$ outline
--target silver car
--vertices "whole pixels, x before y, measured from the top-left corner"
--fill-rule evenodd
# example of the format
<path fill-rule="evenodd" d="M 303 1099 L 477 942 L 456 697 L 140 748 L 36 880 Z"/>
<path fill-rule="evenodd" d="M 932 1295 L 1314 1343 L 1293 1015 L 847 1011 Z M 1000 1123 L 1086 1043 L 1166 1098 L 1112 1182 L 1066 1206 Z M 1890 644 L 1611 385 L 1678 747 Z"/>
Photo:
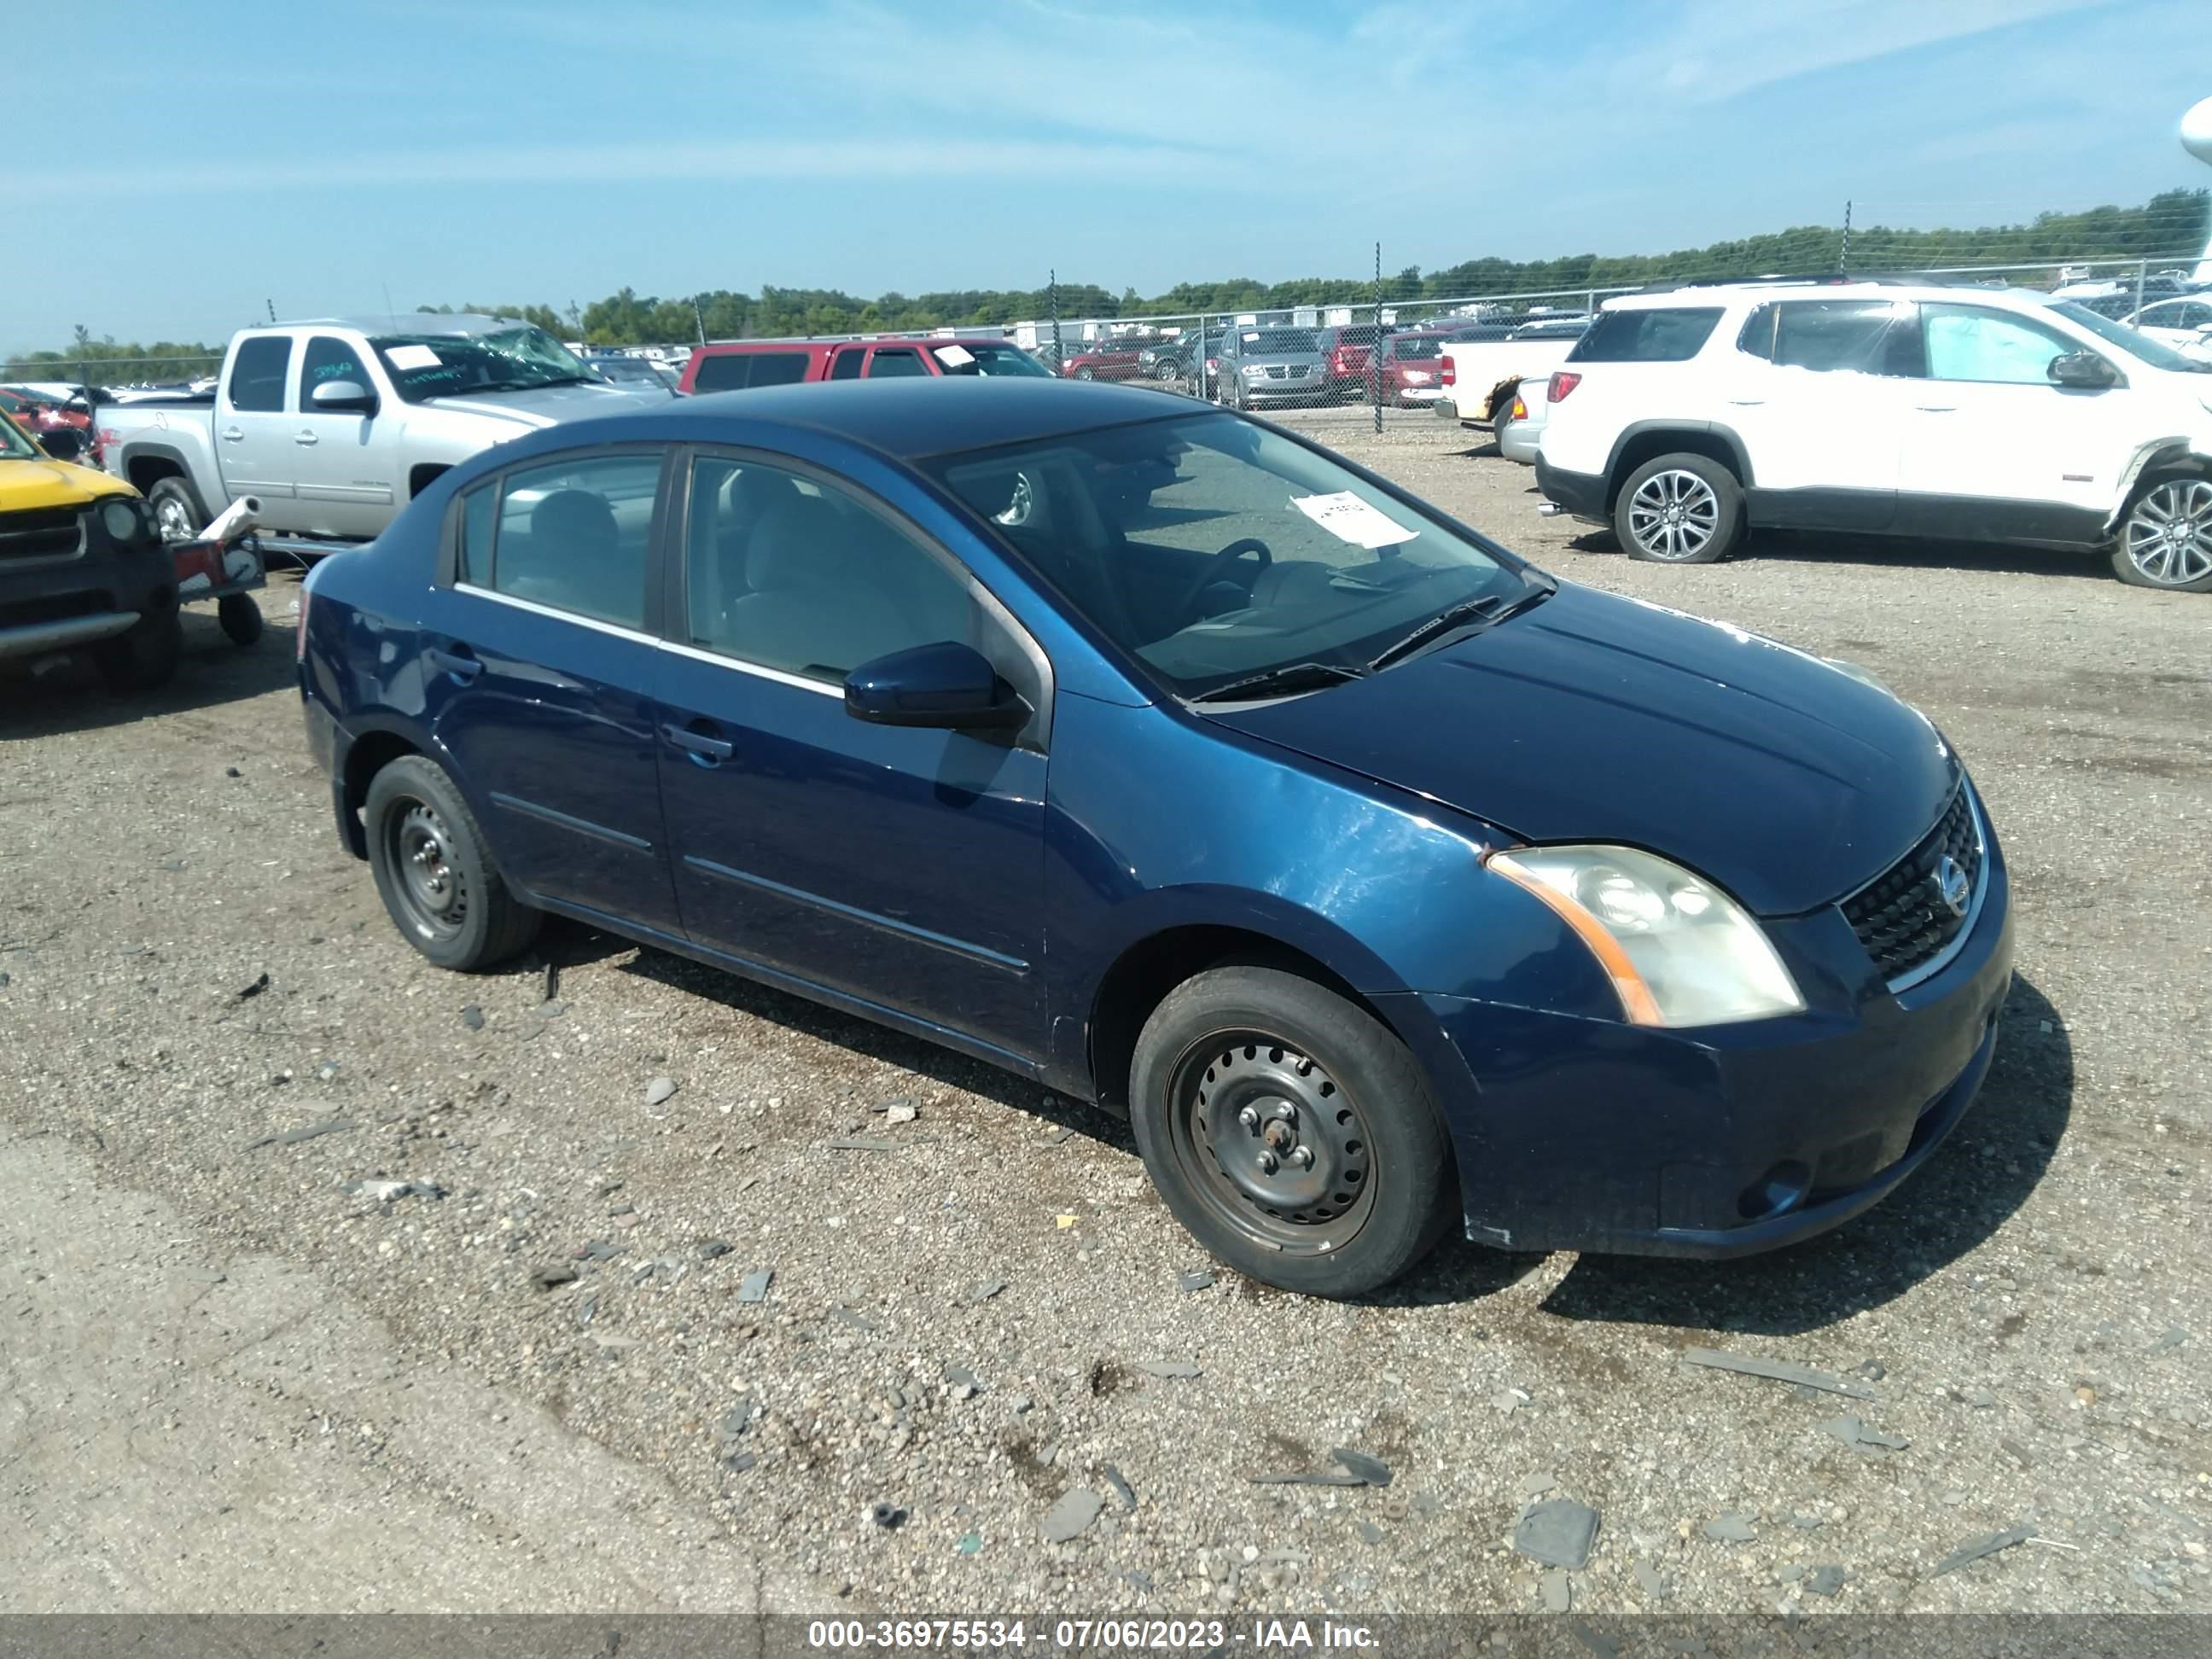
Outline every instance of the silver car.
<path fill-rule="evenodd" d="M 1313 330 L 1268 325 L 1244 325 L 1231 328 L 1224 337 L 1218 356 L 1218 380 L 1213 390 L 1213 401 L 1237 409 L 1319 400 L 1326 394 L 1326 362 Z"/>
<path fill-rule="evenodd" d="M 1522 380 L 1511 398 L 1492 419 L 1492 431 L 1500 452 L 1506 459 L 1528 466 L 1534 464 L 1547 419 L 1548 377 L 1532 377 Z"/>

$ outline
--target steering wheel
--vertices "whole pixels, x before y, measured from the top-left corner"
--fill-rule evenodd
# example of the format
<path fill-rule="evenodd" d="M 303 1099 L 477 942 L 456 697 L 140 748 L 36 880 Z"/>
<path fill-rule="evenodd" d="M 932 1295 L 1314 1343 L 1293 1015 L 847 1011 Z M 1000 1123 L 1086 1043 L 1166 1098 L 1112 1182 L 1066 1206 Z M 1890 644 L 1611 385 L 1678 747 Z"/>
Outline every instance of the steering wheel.
<path fill-rule="evenodd" d="M 1172 614 L 1194 613 L 1201 595 L 1210 587 L 1224 579 L 1228 568 L 1249 551 L 1258 554 L 1262 568 L 1273 563 L 1272 551 L 1266 543 L 1256 538 L 1248 537 L 1231 542 L 1211 557 L 1196 577 L 1179 597 Z M 1259 573 L 1255 570 L 1254 579 L 1255 585 Z"/>

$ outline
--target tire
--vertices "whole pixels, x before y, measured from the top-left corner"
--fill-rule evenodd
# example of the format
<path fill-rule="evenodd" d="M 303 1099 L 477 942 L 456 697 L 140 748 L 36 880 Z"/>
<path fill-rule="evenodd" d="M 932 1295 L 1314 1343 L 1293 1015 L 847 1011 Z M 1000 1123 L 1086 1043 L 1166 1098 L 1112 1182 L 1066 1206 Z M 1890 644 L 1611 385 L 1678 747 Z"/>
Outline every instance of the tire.
<path fill-rule="evenodd" d="M 171 477 L 157 480 L 148 491 L 146 497 L 164 543 L 188 542 L 195 538 L 209 521 L 189 485 L 181 477 Z"/>
<path fill-rule="evenodd" d="M 443 769 L 422 756 L 409 754 L 386 764 L 369 784 L 365 805 L 369 859 L 377 890 L 401 934 L 433 963 L 457 971 L 473 972 L 493 967 L 527 947 L 540 929 L 543 914 L 516 898 L 507 887 L 466 802 Z"/>
<path fill-rule="evenodd" d="M 1613 525 L 1623 547 L 1636 559 L 1676 564 L 1711 564 L 1727 557 L 1741 542 L 1744 527 L 1744 497 L 1740 483 L 1724 466 L 1707 457 L 1690 453 L 1660 456 L 1636 470 L 1624 483 L 1613 504 Z M 1670 509 L 1680 516 L 1665 516 Z"/>
<path fill-rule="evenodd" d="M 183 638 L 181 615 L 173 595 L 167 595 L 158 608 L 142 616 L 140 621 L 121 635 L 100 642 L 94 649 L 95 663 L 102 678 L 112 690 L 127 693 L 149 690 L 165 684 L 173 678 L 181 658 Z"/>
<path fill-rule="evenodd" d="M 249 593 L 224 594 L 217 602 L 217 617 L 223 632 L 232 643 L 240 647 L 250 647 L 261 638 L 265 625 L 263 613 Z"/>
<path fill-rule="evenodd" d="M 1181 1223 L 1218 1260 L 1249 1277 L 1300 1293 L 1326 1297 L 1358 1297 L 1389 1284 L 1425 1257 L 1452 1224 L 1457 1210 L 1451 1146 L 1419 1067 L 1404 1045 L 1366 1012 L 1310 980 L 1274 968 L 1225 965 L 1197 975 L 1170 994 L 1146 1022 L 1134 1050 L 1130 1094 L 1133 1133 L 1154 1186 Z M 1235 1152 L 1218 1158 L 1212 1148 L 1234 1144 Z"/>
<path fill-rule="evenodd" d="M 1173 382 L 1180 379 L 1182 373 L 1180 365 L 1171 359 L 1156 360 L 1154 369 L 1155 378 L 1163 382 Z"/>
<path fill-rule="evenodd" d="M 2212 592 L 2212 481 L 2196 474 L 2169 474 L 2150 479 L 2129 510 L 2111 556 L 2112 568 L 2119 580 L 2130 585 L 2179 592 Z"/>
<path fill-rule="evenodd" d="M 1510 402 L 1505 413 L 1494 416 L 1492 424 L 1492 431 L 1501 456 L 1504 453 L 1504 440 L 1512 424 Z"/>
<path fill-rule="evenodd" d="M 1076 380 L 1086 381 L 1092 380 L 1095 377 L 1094 370 L 1089 366 L 1078 368 L 1073 376 Z"/>

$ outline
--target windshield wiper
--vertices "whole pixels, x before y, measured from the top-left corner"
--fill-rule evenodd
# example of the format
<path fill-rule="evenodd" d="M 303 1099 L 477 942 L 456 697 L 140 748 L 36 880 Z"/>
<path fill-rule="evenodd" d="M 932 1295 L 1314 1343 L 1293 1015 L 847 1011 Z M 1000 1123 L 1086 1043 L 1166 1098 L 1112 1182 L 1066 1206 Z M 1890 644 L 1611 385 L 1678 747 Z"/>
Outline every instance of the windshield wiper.
<path fill-rule="evenodd" d="M 1249 701 L 1272 695 L 1317 690 L 1334 684 L 1365 677 L 1365 671 L 1355 666 L 1310 660 L 1280 666 L 1213 687 L 1187 700 L 1192 702 Z"/>
<path fill-rule="evenodd" d="M 1380 653 L 1368 664 L 1369 672 L 1377 672 L 1401 661 L 1462 629 L 1492 625 L 1549 596 L 1557 586 L 1547 580 L 1541 583 L 1534 582 L 1509 602 L 1494 593 L 1456 604 L 1431 617 Z"/>

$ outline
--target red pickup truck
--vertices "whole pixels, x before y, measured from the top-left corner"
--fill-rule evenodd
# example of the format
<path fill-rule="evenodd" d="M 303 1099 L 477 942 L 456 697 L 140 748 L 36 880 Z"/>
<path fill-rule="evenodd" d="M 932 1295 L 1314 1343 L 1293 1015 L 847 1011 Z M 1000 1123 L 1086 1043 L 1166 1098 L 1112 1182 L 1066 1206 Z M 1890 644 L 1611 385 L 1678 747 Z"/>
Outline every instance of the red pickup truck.
<path fill-rule="evenodd" d="M 1049 370 L 1006 341 L 912 337 L 853 340 L 766 340 L 709 343 L 694 349 L 678 386 L 685 396 L 771 386 L 837 380 L 902 377 L 980 375 L 1049 377 Z"/>

